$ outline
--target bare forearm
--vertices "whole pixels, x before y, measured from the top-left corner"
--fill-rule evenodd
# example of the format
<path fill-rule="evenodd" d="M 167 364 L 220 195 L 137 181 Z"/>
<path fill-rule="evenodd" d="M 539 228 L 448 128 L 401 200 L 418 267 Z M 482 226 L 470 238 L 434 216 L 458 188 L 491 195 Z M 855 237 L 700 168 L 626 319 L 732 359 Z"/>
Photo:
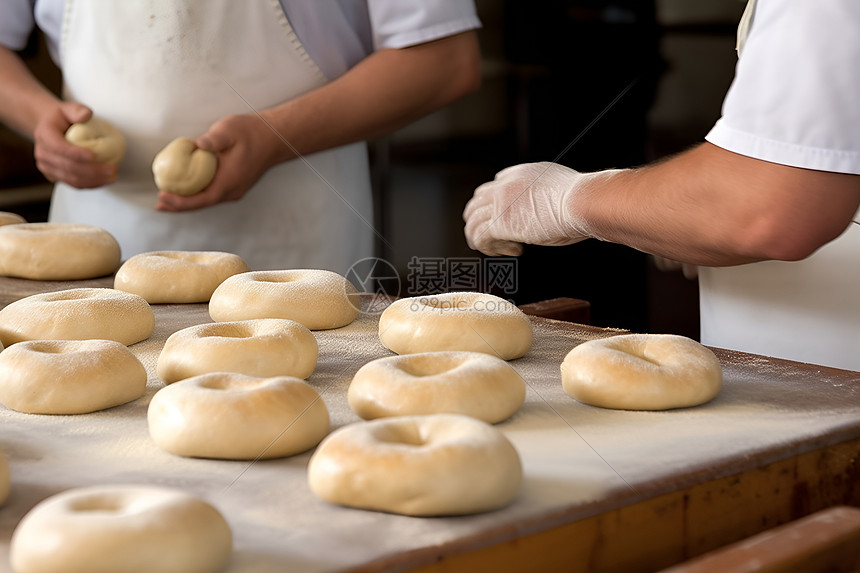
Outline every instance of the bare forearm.
<path fill-rule="evenodd" d="M 39 120 L 56 107 L 59 103 L 58 99 L 33 76 L 16 53 L 0 45 L 0 118 L 4 123 L 27 137 L 32 138 L 36 126 Z"/>
<path fill-rule="evenodd" d="M 619 171 L 594 183 L 593 189 L 577 198 L 575 209 L 580 209 L 594 235 L 604 240 L 626 244 L 643 251 L 690 263 L 713 266 L 735 265 L 764 259 L 797 260 L 805 257 L 846 229 L 860 201 L 860 177 L 788 167 L 740 156 L 709 144 L 704 144 L 667 161 L 639 169 Z"/>
<path fill-rule="evenodd" d="M 343 76 L 321 88 L 280 106 L 264 111 L 263 115 L 291 145 L 303 154 L 376 137 L 393 131 L 474 91 L 479 85 L 479 54 L 475 33 L 467 32 L 436 41 L 407 48 L 381 50 L 368 57 Z M 288 146 L 280 145 L 278 160 L 290 159 L 294 156 Z"/>

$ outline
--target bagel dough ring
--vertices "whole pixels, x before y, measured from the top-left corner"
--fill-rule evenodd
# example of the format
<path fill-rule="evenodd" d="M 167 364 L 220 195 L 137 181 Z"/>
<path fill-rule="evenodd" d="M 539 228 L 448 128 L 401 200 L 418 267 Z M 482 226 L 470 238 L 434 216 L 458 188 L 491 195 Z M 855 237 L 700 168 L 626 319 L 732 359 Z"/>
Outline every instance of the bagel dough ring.
<path fill-rule="evenodd" d="M 20 224 L 27 223 L 26 219 L 19 214 L 10 212 L 0 211 L 0 226 L 3 226 L 13 224 Z"/>
<path fill-rule="evenodd" d="M 35 414 L 83 414 L 105 409 L 132 401 L 143 395 L 147 380 L 146 370 L 139 360 L 121 343 L 108 340 L 36 340 L 20 342 L 0 353 L 0 402 L 8 408 L 21 412 Z"/>
<path fill-rule="evenodd" d="M 0 508 L 8 498 L 11 484 L 10 481 L 10 475 L 8 465 L 4 455 L 0 451 Z"/>
<path fill-rule="evenodd" d="M 721 389 L 722 371 L 718 360 L 711 350 L 687 337 L 665 334 L 628 334 L 587 341 L 573 348 L 565 357 L 561 366 L 562 385 L 566 393 L 580 402 L 605 408 L 631 410 L 662 410 L 700 405 L 713 399 Z"/>
<path fill-rule="evenodd" d="M 291 456 L 315 447 L 329 431 L 329 415 L 325 404 L 315 389 L 300 379 L 289 377 L 258 378 L 235 373 L 218 372 L 192 377 L 162 388 L 152 397 L 147 414 L 150 435 L 158 446 L 166 451 L 179 456 L 223 459 L 266 459 Z"/>
<path fill-rule="evenodd" d="M 450 351 L 442 351 L 381 358 L 370 362 L 359 369 L 349 386 L 348 401 L 353 411 L 364 419 L 393 416 L 447 413 L 468 415 L 491 424 L 507 419 L 524 403 L 526 390 L 525 383 L 521 376 L 503 360 L 483 353 Z"/>
<path fill-rule="evenodd" d="M 217 167 L 217 158 L 214 153 L 198 148 L 194 140 L 187 137 L 179 137 L 172 141 L 155 155 L 152 165 L 152 170 L 157 189 L 184 196 L 194 195 L 207 187 L 214 177 Z"/>
<path fill-rule="evenodd" d="M 517 494 L 522 478 L 522 466 L 516 449 L 498 428 L 471 417 L 453 414 L 437 414 L 428 416 L 403 416 L 356 423 L 342 427 L 326 437 L 311 457 L 308 468 L 309 485 L 314 494 L 326 501 L 341 505 L 414 516 L 461 515 L 488 511 L 507 505 Z"/>
<path fill-rule="evenodd" d="M 136 485 L 106 485 L 70 489 L 43 500 L 25 515 L 13 533 L 10 545 L 11 564 L 17 573 L 112 573 L 120 570 L 126 573 L 213 573 L 222 570 L 232 553 L 232 531 L 221 513 L 210 504 L 182 490 Z"/>
<path fill-rule="evenodd" d="M 532 343 L 532 328 L 528 317 L 512 303 L 494 295 L 472 292 L 454 292 L 436 295 L 415 297 L 397 300 L 382 313 L 379 323 L 379 337 L 382 344 L 397 354 L 452 350 L 481 352 L 509 360 L 521 357 L 529 351 Z"/>
<path fill-rule="evenodd" d="M 249 270 L 247 263 L 238 255 L 222 252 L 169 251 L 158 251 L 138 254 L 128 259 L 117 271 L 114 281 L 114 288 L 141 296 L 151 304 L 168 303 L 207 303 L 218 285 L 229 277 Z"/>
<path fill-rule="evenodd" d="M 168 338 L 158 358 L 157 374 L 166 385 L 197 375 L 214 372 L 232 372 L 259 377 L 289 376 L 304 379 L 312 374 L 316 366 L 318 355 L 318 345 L 315 337 L 307 328 L 297 322 L 285 319 L 256 319 L 252 320 L 202 324 L 189 327 L 174 333 Z"/>
<path fill-rule="evenodd" d="M 36 280 L 79 280 L 109 275 L 119 268 L 121 254 L 120 247 L 116 240 L 108 231 L 91 225 L 71 223 L 26 223 L 0 226 L 0 275 Z"/>
<path fill-rule="evenodd" d="M 276 270 L 272 271 L 253 271 L 232 276 L 223 282 L 214 292 L 209 304 L 209 314 L 214 321 L 218 322 L 265 318 L 284 318 L 297 321 L 311 330 L 321 330 L 339 328 L 354 321 L 360 311 L 357 290 L 347 279 L 336 273 L 325 270 Z"/>
<path fill-rule="evenodd" d="M 118 164 L 123 159 L 126 149 L 126 140 L 122 133 L 112 124 L 106 120 L 94 116 L 85 122 L 72 124 L 65 132 L 65 138 L 69 143 L 91 150 L 94 154 L 95 161 L 108 164 Z"/>
<path fill-rule="evenodd" d="M 0 311 L 0 342 L 7 347 L 15 343 L 27 340 L 78 340 L 99 339 L 114 340 L 127 346 L 148 338 L 154 330 L 154 314 L 148 303 L 140 296 L 108 288 L 77 288 L 31 295 L 8 305 Z"/>

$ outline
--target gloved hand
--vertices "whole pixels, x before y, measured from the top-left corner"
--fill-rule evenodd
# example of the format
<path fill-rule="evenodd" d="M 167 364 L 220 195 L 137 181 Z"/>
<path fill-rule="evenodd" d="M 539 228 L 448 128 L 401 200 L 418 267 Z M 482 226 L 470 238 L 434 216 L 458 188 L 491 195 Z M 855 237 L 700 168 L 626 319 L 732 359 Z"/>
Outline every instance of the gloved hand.
<path fill-rule="evenodd" d="M 522 243 L 550 246 L 570 245 L 590 237 L 586 222 L 578 216 L 577 208 L 590 193 L 593 179 L 612 172 L 604 172 L 584 174 L 556 163 L 542 162 L 512 166 L 496 174 L 494 181 L 486 183 L 477 188 L 472 199 L 467 203 L 463 215 L 467 242 L 470 247 L 489 255 L 519 256 L 522 252 Z"/>

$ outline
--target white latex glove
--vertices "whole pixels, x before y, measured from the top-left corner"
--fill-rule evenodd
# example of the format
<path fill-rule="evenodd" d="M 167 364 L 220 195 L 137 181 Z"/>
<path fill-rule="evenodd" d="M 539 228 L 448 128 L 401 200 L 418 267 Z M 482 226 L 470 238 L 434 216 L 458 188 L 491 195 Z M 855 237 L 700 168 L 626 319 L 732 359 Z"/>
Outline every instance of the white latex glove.
<path fill-rule="evenodd" d="M 574 202 L 586 192 L 594 173 L 582 173 L 555 163 L 543 162 L 518 164 L 498 172 L 495 179 L 478 187 L 463 212 L 463 219 L 466 223 L 466 241 L 470 247 L 489 255 L 520 255 L 523 250 L 522 243 L 551 246 L 571 245 L 590 237 L 585 224 L 576 215 Z"/>
<path fill-rule="evenodd" d="M 471 248 L 493 256 L 500 255 L 519 256 L 522 252 L 524 243 L 551 246 L 569 245 L 590 237 L 586 225 L 576 214 L 576 203 L 585 198 L 593 178 L 602 174 L 584 174 L 555 163 L 543 162 L 512 166 L 499 172 L 492 181 L 479 186 L 466 206 L 463 214 L 467 243 Z"/>

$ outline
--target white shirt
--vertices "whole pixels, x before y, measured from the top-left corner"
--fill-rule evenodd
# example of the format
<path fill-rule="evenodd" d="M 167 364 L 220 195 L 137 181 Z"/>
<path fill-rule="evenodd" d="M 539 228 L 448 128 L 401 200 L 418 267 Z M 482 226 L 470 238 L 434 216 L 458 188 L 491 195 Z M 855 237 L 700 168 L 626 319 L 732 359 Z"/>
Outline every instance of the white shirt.
<path fill-rule="evenodd" d="M 735 79 L 724 101 L 722 116 L 706 138 L 709 142 L 730 151 L 757 159 L 802 168 L 860 175 L 860 3 L 855 0 L 758 0 L 746 44 L 737 66 Z M 703 344 L 860 371 L 860 226 L 851 224 L 844 234 L 799 263 L 771 261 L 733 267 L 700 269 L 700 301 Z M 816 190 L 822 201 L 827 201 L 827 188 Z"/>
<path fill-rule="evenodd" d="M 860 68 L 860 3 L 855 0 L 758 0 L 749 36 L 737 66 L 735 78 L 723 104 L 722 116 L 706 138 L 709 142 L 736 153 L 772 162 L 803 168 L 845 173 L 860 174 Z"/>
<path fill-rule="evenodd" d="M 480 27 L 473 0 L 279 0 L 291 25 L 310 56 L 330 80 L 339 77 L 359 61 L 374 51 L 385 48 L 401 48 L 426 42 Z M 0 44 L 14 50 L 22 50 L 35 24 L 45 33 L 49 49 L 55 62 L 59 61 L 57 54 L 66 0 L 35 0 L 35 8 L 32 0 L 0 0 Z"/>

